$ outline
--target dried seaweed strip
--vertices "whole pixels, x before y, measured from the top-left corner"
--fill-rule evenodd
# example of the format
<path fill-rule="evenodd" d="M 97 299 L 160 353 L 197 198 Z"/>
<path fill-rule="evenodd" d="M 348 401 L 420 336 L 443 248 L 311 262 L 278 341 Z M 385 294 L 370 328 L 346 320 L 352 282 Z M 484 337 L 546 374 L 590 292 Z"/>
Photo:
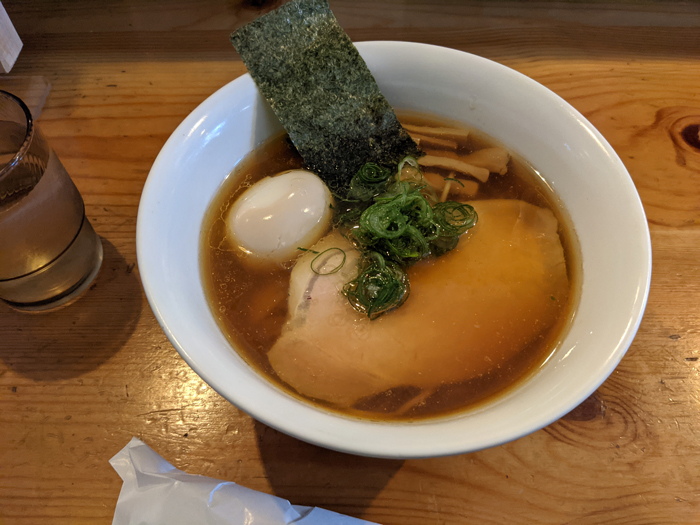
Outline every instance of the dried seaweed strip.
<path fill-rule="evenodd" d="M 344 195 L 352 177 L 365 162 L 373 162 L 387 166 L 394 165 L 407 155 L 421 155 L 419 148 L 398 121 L 393 110 L 380 91 L 370 71 L 347 35 L 339 25 L 326 0 L 294 0 L 234 32 L 230 38 L 260 90 L 280 120 L 309 169 L 318 173 L 334 192 Z"/>

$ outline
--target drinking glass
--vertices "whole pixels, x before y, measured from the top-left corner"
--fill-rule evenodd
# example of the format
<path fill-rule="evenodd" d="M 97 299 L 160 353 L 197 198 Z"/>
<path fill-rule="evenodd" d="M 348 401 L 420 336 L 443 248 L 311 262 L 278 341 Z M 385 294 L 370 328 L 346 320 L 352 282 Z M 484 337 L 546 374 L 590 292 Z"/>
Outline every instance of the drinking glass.
<path fill-rule="evenodd" d="M 71 301 L 87 288 L 99 271 L 103 255 L 101 242 L 85 215 L 85 206 L 80 194 L 63 166 L 36 126 L 29 110 L 22 100 L 6 91 L 0 91 L 0 299 L 16 309 L 35 311 L 51 309 Z"/>

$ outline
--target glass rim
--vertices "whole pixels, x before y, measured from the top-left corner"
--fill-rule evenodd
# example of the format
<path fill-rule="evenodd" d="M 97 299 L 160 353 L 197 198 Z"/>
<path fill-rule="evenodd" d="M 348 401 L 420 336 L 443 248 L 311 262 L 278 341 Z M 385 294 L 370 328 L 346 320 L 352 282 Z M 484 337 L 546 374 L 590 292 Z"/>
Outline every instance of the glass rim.
<path fill-rule="evenodd" d="M 0 180 L 2 180 L 20 161 L 25 155 L 29 149 L 34 132 L 34 123 L 33 118 L 29 109 L 25 103 L 20 98 L 13 94 L 4 90 L 0 90 L 0 97 L 11 101 L 17 104 L 24 113 L 26 121 L 26 130 L 24 140 L 11 160 L 0 169 Z"/>

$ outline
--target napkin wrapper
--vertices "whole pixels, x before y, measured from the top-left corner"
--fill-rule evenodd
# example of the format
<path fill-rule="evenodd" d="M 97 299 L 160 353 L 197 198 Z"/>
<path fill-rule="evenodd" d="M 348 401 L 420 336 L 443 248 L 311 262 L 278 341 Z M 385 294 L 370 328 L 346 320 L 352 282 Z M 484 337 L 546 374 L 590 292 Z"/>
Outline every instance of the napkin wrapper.
<path fill-rule="evenodd" d="M 243 487 L 231 482 L 186 473 L 174 467 L 139 439 L 133 437 L 129 444 L 111 459 L 110 463 L 123 480 L 123 485 L 117 502 L 113 525 L 283 525 L 377 525 L 370 522 L 342 515 L 316 507 L 292 505 L 287 500 Z"/>

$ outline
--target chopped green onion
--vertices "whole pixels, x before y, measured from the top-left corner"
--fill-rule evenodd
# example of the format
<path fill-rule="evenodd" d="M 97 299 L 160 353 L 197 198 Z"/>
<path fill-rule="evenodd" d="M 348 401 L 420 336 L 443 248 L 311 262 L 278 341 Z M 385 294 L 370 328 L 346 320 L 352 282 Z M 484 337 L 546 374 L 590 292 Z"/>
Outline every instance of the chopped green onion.
<path fill-rule="evenodd" d="M 409 295 L 409 282 L 406 274 L 398 264 L 385 261 L 381 254 L 374 252 L 370 252 L 363 258 L 360 274 L 352 281 L 346 284 L 343 290 L 352 306 L 357 310 L 366 314 L 371 319 L 375 319 L 384 313 L 401 305 Z"/>
<path fill-rule="evenodd" d="M 350 183 L 347 200 L 352 201 L 354 200 L 362 202 L 370 201 L 376 196 L 383 192 L 392 174 L 391 170 L 373 163 L 365 163 L 352 179 Z"/>
<path fill-rule="evenodd" d="M 317 253 L 316 257 L 311 261 L 311 267 L 312 271 L 318 275 L 328 275 L 333 274 L 339 271 L 344 265 L 346 261 L 347 256 L 345 251 L 340 248 L 334 247 L 326 249 L 322 252 L 312 252 Z M 321 271 L 325 265 L 325 262 L 321 261 L 321 268 L 315 267 L 316 261 L 325 254 L 336 250 L 342 253 L 342 259 L 338 265 L 331 269 L 326 271 Z"/>
<path fill-rule="evenodd" d="M 346 284 L 343 291 L 354 308 L 373 319 L 403 303 L 410 293 L 406 268 L 431 254 L 439 256 L 457 247 L 460 236 L 475 225 L 478 218 L 473 206 L 452 201 L 430 204 L 437 200 L 431 186 L 424 183 L 418 162 L 412 157 L 405 157 L 398 165 L 398 173 L 392 178 L 389 170 L 368 162 L 353 178 L 348 198 L 338 200 L 334 221 L 345 229 L 345 233 L 361 254 L 360 273 L 354 280 Z M 401 171 L 406 164 L 415 168 L 422 177 L 412 180 L 401 180 Z M 463 185 L 458 179 L 446 178 Z"/>
<path fill-rule="evenodd" d="M 449 177 L 447 177 L 443 179 L 446 181 L 451 181 L 456 182 L 461 185 L 460 186 L 464 187 L 464 186 L 463 182 L 458 179 Z"/>
<path fill-rule="evenodd" d="M 441 229 L 441 236 L 457 236 L 462 234 L 475 225 L 478 219 L 477 213 L 472 206 L 454 201 L 447 201 L 442 203 L 437 203 L 433 208 L 435 220 Z"/>
<path fill-rule="evenodd" d="M 420 172 L 420 168 L 418 162 L 413 156 L 407 156 L 399 162 L 398 167 L 397 176 L 397 180 L 400 181 L 402 170 L 405 164 L 407 164 L 413 167 Z"/>

